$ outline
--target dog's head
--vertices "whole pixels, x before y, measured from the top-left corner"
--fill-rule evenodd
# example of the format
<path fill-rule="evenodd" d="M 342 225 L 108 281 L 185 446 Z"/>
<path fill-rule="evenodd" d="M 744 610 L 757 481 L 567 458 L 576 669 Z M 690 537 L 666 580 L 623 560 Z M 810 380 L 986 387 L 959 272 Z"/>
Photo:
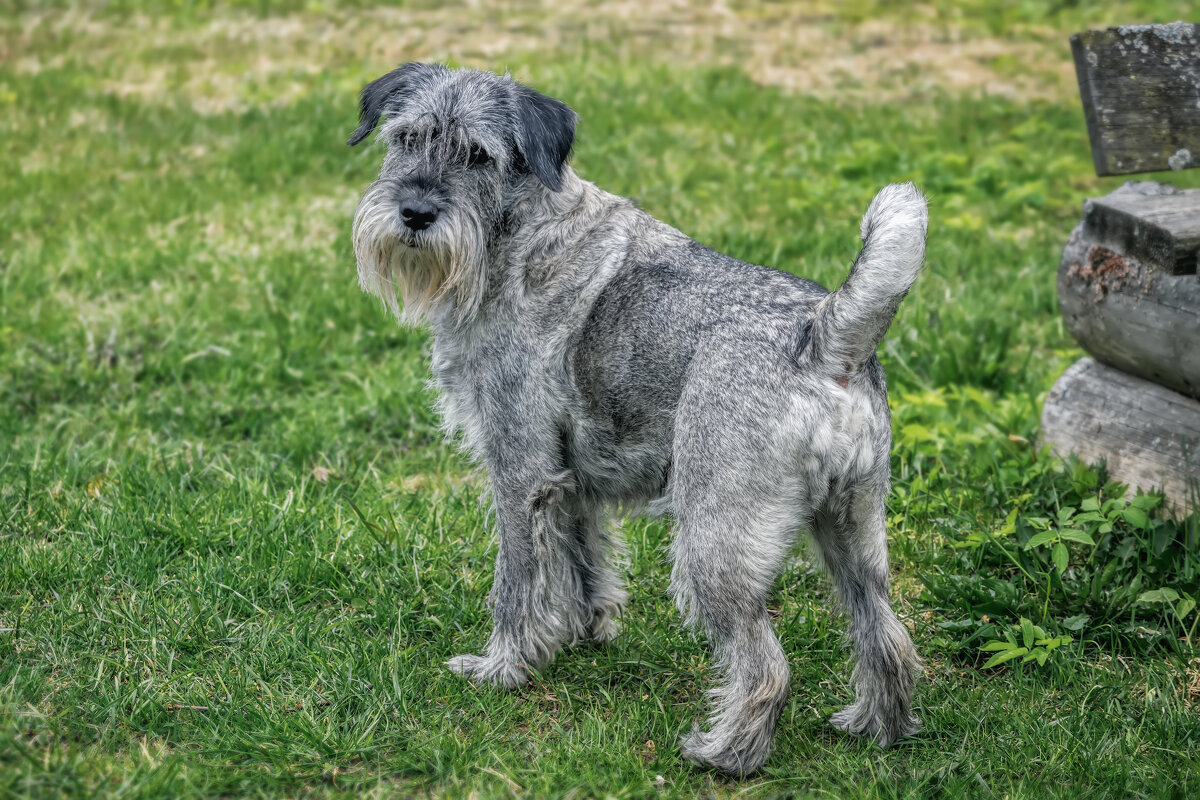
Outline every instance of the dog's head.
<path fill-rule="evenodd" d="M 387 148 L 379 178 L 367 188 L 356 213 L 353 240 L 361 286 L 380 297 L 403 322 L 415 323 L 439 300 L 455 303 L 461 315 L 474 312 L 486 287 L 488 255 L 510 229 L 509 210 L 532 194 L 560 191 L 574 139 L 576 115 L 568 106 L 509 79 L 492 73 L 410 62 L 367 84 L 360 97 L 360 124 L 347 142 L 352 146 L 364 141 L 386 117 L 378 137 Z"/>

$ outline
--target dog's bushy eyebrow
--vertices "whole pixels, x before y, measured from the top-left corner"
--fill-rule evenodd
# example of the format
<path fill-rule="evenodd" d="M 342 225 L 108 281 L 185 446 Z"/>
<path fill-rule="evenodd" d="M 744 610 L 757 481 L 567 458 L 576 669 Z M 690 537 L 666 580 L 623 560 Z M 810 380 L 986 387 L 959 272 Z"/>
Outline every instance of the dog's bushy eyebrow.
<path fill-rule="evenodd" d="M 444 67 L 416 62 L 410 62 L 399 67 L 371 82 L 363 89 L 360 98 L 360 124 L 347 141 L 347 145 L 354 146 L 363 141 L 375 129 L 386 110 L 394 110 L 415 83 L 432 78 L 438 70 Z"/>
<path fill-rule="evenodd" d="M 545 186 L 557 192 L 562 186 L 562 170 L 573 148 L 577 118 L 577 114 L 567 105 L 520 84 L 515 84 L 514 90 L 516 109 L 516 146 L 533 173 Z"/>

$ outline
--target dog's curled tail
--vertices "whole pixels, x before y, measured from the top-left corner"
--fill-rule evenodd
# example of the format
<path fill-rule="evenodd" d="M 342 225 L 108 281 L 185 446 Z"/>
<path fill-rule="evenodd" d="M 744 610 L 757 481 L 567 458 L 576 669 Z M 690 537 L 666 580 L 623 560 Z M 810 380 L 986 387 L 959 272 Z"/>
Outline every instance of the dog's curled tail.
<path fill-rule="evenodd" d="M 809 344 L 814 357 L 844 375 L 854 371 L 871 356 L 887 331 L 900 303 L 918 276 L 924 260 L 928 216 L 926 200 L 912 182 L 888 185 L 878 192 L 862 219 L 861 230 L 863 246 L 845 282 L 818 305 Z"/>

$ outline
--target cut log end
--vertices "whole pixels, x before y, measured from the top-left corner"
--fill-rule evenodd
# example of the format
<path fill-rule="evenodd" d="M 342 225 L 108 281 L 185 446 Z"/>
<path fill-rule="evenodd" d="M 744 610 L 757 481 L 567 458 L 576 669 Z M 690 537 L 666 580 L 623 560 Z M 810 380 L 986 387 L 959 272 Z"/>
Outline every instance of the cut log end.
<path fill-rule="evenodd" d="M 1170 512 L 1179 519 L 1200 510 L 1200 402 L 1165 388 L 1084 357 L 1071 366 L 1055 384 L 1045 404 L 1042 417 L 1042 438 L 1063 459 L 1073 454 L 1088 464 L 1104 464 L 1110 477 L 1134 489 L 1163 491 Z"/>
<path fill-rule="evenodd" d="M 1128 256 L 1140 259 L 1159 270 L 1169 274 L 1196 274 L 1200 249 L 1200 189 L 1182 190 L 1163 184 L 1148 181 L 1129 183 L 1105 197 L 1089 199 L 1084 205 L 1084 234 L 1096 243 Z"/>
<path fill-rule="evenodd" d="M 1068 330 L 1088 353 L 1101 362 L 1200 399 L 1200 282 L 1195 275 L 1173 276 L 1149 266 L 1147 262 L 1112 249 L 1110 239 L 1098 241 L 1088 235 L 1087 225 L 1076 226 L 1064 248 L 1058 275 L 1058 304 Z"/>

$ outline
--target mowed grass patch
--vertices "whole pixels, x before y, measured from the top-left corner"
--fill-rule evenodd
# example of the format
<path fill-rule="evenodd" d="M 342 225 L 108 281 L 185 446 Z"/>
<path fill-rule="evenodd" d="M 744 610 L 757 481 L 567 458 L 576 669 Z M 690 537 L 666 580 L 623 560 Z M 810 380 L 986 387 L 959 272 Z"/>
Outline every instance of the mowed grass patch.
<path fill-rule="evenodd" d="M 702 716 L 709 661 L 702 641 L 682 631 L 666 595 L 668 527 L 660 522 L 628 521 L 632 597 L 621 638 L 608 648 L 568 650 L 517 694 L 467 687 L 442 662 L 485 642 L 492 548 L 472 466 L 441 439 L 427 388 L 427 335 L 401 329 L 357 289 L 348 237 L 356 194 L 376 173 L 379 149 L 343 146 L 356 114 L 354 89 L 392 64 L 340 63 L 302 80 L 303 91 L 274 104 L 197 109 L 188 97 L 120 93 L 85 69 L 86 54 L 46 44 L 37 73 L 0 61 L 4 130 L 0 220 L 0 791 L 11 795 L 458 796 L 963 796 L 1188 796 L 1196 791 L 1200 673 L 1187 648 L 1132 654 L 1083 641 L 1042 669 L 981 670 L 916 602 L 920 574 L 954 534 L 999 528 L 1021 483 L 1044 392 L 1077 354 L 1053 303 L 1058 253 L 1083 199 L 1119 183 L 1094 179 L 1077 106 L 930 92 L 919 104 L 853 104 L 761 87 L 739 69 L 612 63 L 582 55 L 511 54 L 513 72 L 572 104 L 583 116 L 574 162 L 581 173 L 721 251 L 837 285 L 856 253 L 858 218 L 880 184 L 914 178 L 931 196 L 929 265 L 882 347 L 899 430 L 925 428 L 931 439 L 899 438 L 891 507 L 898 601 L 930 666 L 919 696 L 925 731 L 886 753 L 838 734 L 824 720 L 851 697 L 844 624 L 831 610 L 826 582 L 800 551 L 771 605 L 793 669 L 793 689 L 767 769 L 743 784 L 699 772 L 681 760 L 674 740 Z"/>

